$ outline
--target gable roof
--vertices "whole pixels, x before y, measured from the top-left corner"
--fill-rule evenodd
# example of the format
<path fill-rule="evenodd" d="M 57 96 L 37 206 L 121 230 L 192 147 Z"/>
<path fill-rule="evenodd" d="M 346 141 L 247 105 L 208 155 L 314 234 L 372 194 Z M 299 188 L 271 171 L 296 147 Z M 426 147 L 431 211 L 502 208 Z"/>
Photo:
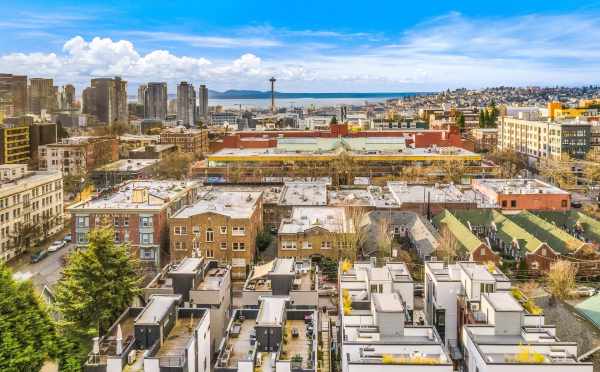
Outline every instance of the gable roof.
<path fill-rule="evenodd" d="M 583 229 L 582 233 L 586 240 L 592 241 L 597 244 L 600 244 L 600 221 L 597 220 L 579 211 L 571 210 L 566 212 L 548 211 L 536 211 L 535 214 L 547 221 L 563 229 L 567 228 L 572 229 L 575 227 L 578 222 Z"/>
<path fill-rule="evenodd" d="M 459 244 L 469 252 L 471 252 L 478 248 L 484 243 L 464 224 L 449 211 L 445 209 L 444 211 L 435 216 L 433 220 L 434 225 L 440 229 L 443 225 L 453 235 Z"/>

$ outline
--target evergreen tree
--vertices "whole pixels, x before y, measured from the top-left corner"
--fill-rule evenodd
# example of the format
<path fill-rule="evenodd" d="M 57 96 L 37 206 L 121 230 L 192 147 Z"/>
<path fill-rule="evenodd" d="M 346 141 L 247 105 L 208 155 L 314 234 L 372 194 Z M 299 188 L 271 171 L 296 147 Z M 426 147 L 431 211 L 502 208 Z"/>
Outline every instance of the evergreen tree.
<path fill-rule="evenodd" d="M 484 128 L 485 126 L 485 119 L 484 110 L 480 110 L 479 115 L 479 126 L 480 128 Z"/>
<path fill-rule="evenodd" d="M 139 262 L 134 258 L 130 256 L 127 246 L 114 244 L 114 232 L 112 228 L 104 227 L 93 230 L 89 233 L 89 243 L 87 249 L 74 252 L 70 255 L 69 263 L 63 271 L 63 275 L 56 288 L 56 306 L 63 316 L 67 326 L 73 333 L 77 333 L 90 335 L 103 334 L 139 292 L 140 278 L 138 274 Z"/>
<path fill-rule="evenodd" d="M 77 356 L 78 345 L 67 340 L 60 332 L 54 320 L 50 317 L 46 307 L 35 292 L 30 281 L 19 282 L 12 279 L 11 272 L 4 265 L 0 265 L 0 318 L 0 371 L 14 372 L 21 371 L 40 371 L 45 361 L 53 360 L 58 361 L 60 371 L 73 372 L 82 370 L 80 360 Z"/>
<path fill-rule="evenodd" d="M 488 110 L 486 108 L 484 111 L 484 128 L 488 127 L 489 125 L 490 119 L 490 115 Z"/>
<path fill-rule="evenodd" d="M 337 124 L 337 120 L 336 116 L 334 116 L 331 118 L 330 125 L 334 125 Z"/>
<path fill-rule="evenodd" d="M 456 122 L 457 120 L 457 124 L 461 131 L 463 131 L 465 127 L 465 117 L 463 113 L 459 113 Z"/>

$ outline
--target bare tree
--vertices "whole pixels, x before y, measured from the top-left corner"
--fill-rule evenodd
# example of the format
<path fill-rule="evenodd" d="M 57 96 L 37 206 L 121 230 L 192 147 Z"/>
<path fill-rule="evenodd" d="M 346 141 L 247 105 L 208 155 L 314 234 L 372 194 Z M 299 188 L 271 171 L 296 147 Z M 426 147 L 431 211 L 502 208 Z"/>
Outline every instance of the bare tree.
<path fill-rule="evenodd" d="M 495 151 L 487 155 L 486 159 L 491 161 L 499 166 L 500 176 L 506 178 L 510 178 L 514 177 L 522 170 L 527 168 L 527 162 L 524 156 L 521 155 L 512 150 L 508 150 Z"/>
<path fill-rule="evenodd" d="M 567 153 L 562 154 L 560 159 L 546 159 L 539 167 L 540 174 L 562 188 L 564 188 L 575 184 L 576 182 L 575 176 L 572 170 L 572 166 L 573 162 Z"/>
<path fill-rule="evenodd" d="M 447 263 L 451 263 L 455 261 L 460 255 L 460 244 L 448 228 L 444 226 L 441 230 L 440 244 L 436 250 L 436 254 L 438 258 L 447 262 Z"/>
<path fill-rule="evenodd" d="M 518 287 L 525 296 L 529 298 L 534 297 L 540 287 L 538 282 L 531 280 L 530 280 L 519 285 Z"/>
<path fill-rule="evenodd" d="M 338 258 L 345 258 L 353 261 L 357 258 L 359 249 L 361 249 L 363 244 L 366 240 L 367 234 L 366 221 L 367 217 L 367 213 L 366 209 L 362 207 L 349 206 L 344 209 L 344 216 L 337 223 L 337 228 L 329 233 L 329 236 L 334 248 L 338 250 Z"/>
<path fill-rule="evenodd" d="M 574 289 L 576 284 L 575 280 L 576 272 L 576 268 L 573 263 L 565 260 L 560 260 L 552 263 L 547 274 L 547 283 L 551 294 L 555 299 L 564 300 L 569 298 L 573 289 Z"/>
<path fill-rule="evenodd" d="M 377 248 L 377 256 L 381 258 L 388 256 L 391 256 L 391 252 L 394 235 L 391 225 L 390 219 L 386 217 L 377 220 L 376 233 L 376 237 L 375 237 Z"/>

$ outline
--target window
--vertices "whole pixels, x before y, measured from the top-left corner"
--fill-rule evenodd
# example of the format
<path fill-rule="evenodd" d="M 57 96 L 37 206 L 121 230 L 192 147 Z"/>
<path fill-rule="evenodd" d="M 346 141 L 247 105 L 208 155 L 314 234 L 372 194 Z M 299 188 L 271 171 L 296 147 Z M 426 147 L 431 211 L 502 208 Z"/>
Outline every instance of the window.
<path fill-rule="evenodd" d="M 212 229 L 210 228 L 209 227 L 206 231 L 206 242 L 213 242 L 214 240 L 214 233 Z"/>
<path fill-rule="evenodd" d="M 77 226 L 80 227 L 89 227 L 89 217 L 87 216 L 78 216 L 77 219 Z"/>
<path fill-rule="evenodd" d="M 123 225 L 124 227 L 128 227 L 129 225 L 129 217 L 124 217 L 123 220 Z"/>
<path fill-rule="evenodd" d="M 321 249 L 331 249 L 332 247 L 332 243 L 329 241 L 324 241 L 322 242 L 321 243 Z"/>
<path fill-rule="evenodd" d="M 152 219 L 151 217 L 140 217 L 140 226 L 143 227 L 151 227 L 153 226 Z"/>
<path fill-rule="evenodd" d="M 155 258 L 155 253 L 154 249 L 150 248 L 140 248 L 140 259 L 143 260 L 154 260 Z"/>
<path fill-rule="evenodd" d="M 539 268 L 539 263 L 536 261 L 534 261 L 533 263 L 532 261 L 531 268 L 534 270 L 538 270 Z"/>
<path fill-rule="evenodd" d="M 206 252 L 206 257 L 211 258 L 215 257 L 214 256 L 214 253 L 212 249 L 207 249 Z"/>
<path fill-rule="evenodd" d="M 183 242 L 179 241 L 178 241 L 176 242 L 175 243 L 175 250 L 185 250 L 186 248 L 185 249 L 185 244 Z"/>
<path fill-rule="evenodd" d="M 241 242 L 236 242 L 232 243 L 232 250 L 237 251 L 241 251 L 245 250 L 245 243 Z"/>
<path fill-rule="evenodd" d="M 494 291 L 494 285 L 492 284 L 480 283 L 480 292 L 483 293 L 493 293 Z"/>
<path fill-rule="evenodd" d="M 517 201 L 515 200 L 511 200 L 511 208 L 513 208 L 517 207 Z"/>
<path fill-rule="evenodd" d="M 118 231 L 115 231 L 114 236 L 114 241 L 118 243 L 119 241 L 120 243 L 120 235 Z"/>
<path fill-rule="evenodd" d="M 83 233 L 79 232 L 81 233 L 77 233 L 77 243 L 80 244 L 88 244 L 87 233 Z"/>
<path fill-rule="evenodd" d="M 242 227 L 233 227 L 232 230 L 232 235 L 245 235 L 245 227 L 241 226 Z"/>
<path fill-rule="evenodd" d="M 281 249 L 284 250 L 295 250 L 296 248 L 296 242 L 294 241 L 284 241 L 283 240 Z"/>
<path fill-rule="evenodd" d="M 194 225 L 193 228 L 193 230 L 192 230 L 194 234 L 199 234 L 200 232 L 200 226 L 196 225 Z"/>
<path fill-rule="evenodd" d="M 119 227 L 119 219 L 118 217 L 114 217 L 113 219 L 113 223 L 114 227 Z"/>
<path fill-rule="evenodd" d="M 140 233 L 140 244 L 144 245 L 148 245 L 153 244 L 153 233 Z"/>
<path fill-rule="evenodd" d="M 187 234 L 187 230 L 186 226 L 176 226 L 175 225 L 174 230 L 175 235 L 185 235 Z"/>
<path fill-rule="evenodd" d="M 307 241 L 304 241 L 303 243 L 303 247 L 301 248 L 306 249 L 312 249 L 312 243 Z"/>
<path fill-rule="evenodd" d="M 220 234 L 227 234 L 227 226 L 220 226 Z"/>
<path fill-rule="evenodd" d="M 221 242 L 220 245 L 220 249 L 223 250 L 227 250 L 227 243 L 225 242 Z"/>
<path fill-rule="evenodd" d="M 567 200 L 561 200 L 561 207 L 567 207 Z"/>
<path fill-rule="evenodd" d="M 506 206 L 508 205 L 506 200 L 502 200 L 502 207 L 504 208 L 508 207 Z"/>

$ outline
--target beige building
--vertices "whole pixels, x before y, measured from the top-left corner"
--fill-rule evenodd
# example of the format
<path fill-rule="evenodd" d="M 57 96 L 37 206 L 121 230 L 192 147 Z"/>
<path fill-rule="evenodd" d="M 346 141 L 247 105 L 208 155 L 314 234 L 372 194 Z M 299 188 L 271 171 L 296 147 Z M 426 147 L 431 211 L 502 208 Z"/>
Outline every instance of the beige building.
<path fill-rule="evenodd" d="M 99 166 L 112 162 L 117 161 L 119 157 L 119 143 L 116 138 L 106 137 L 73 137 L 64 139 L 57 143 L 39 146 L 38 150 L 40 170 L 57 170 L 61 171 L 66 175 L 82 175 Z"/>
<path fill-rule="evenodd" d="M 160 135 L 160 144 L 173 144 L 177 146 L 181 152 L 192 153 L 199 155 L 203 155 L 208 153 L 209 147 L 208 130 L 204 129 L 188 129 L 182 126 L 177 126 L 179 127 L 165 129 Z"/>
<path fill-rule="evenodd" d="M 286 257 L 303 258 L 320 257 L 339 258 L 341 254 L 340 247 L 341 243 L 345 241 L 341 236 L 354 232 L 344 207 L 294 207 L 291 218 L 282 220 L 278 233 L 278 257 Z"/>
<path fill-rule="evenodd" d="M 589 123 L 576 121 L 558 122 L 551 121 L 525 120 L 509 117 L 501 117 L 498 122 L 498 150 L 511 150 L 527 156 L 531 159 L 560 159 L 562 154 L 567 153 L 574 158 L 583 158 L 590 148 L 591 136 L 591 127 Z"/>
<path fill-rule="evenodd" d="M 0 263 L 8 261 L 24 252 L 28 248 L 62 230 L 63 224 L 63 198 L 62 175 L 60 171 L 44 171 L 32 172 L 27 170 L 27 164 L 12 164 L 10 165 L 0 165 Z"/>
<path fill-rule="evenodd" d="M 262 191 L 254 191 L 208 190 L 201 198 L 192 205 L 186 207 L 169 218 L 171 260 L 176 261 L 192 256 L 194 252 L 199 256 L 217 260 L 221 263 L 231 264 L 233 278 L 245 278 L 249 265 L 254 262 L 256 251 L 256 235 L 262 228 Z"/>

